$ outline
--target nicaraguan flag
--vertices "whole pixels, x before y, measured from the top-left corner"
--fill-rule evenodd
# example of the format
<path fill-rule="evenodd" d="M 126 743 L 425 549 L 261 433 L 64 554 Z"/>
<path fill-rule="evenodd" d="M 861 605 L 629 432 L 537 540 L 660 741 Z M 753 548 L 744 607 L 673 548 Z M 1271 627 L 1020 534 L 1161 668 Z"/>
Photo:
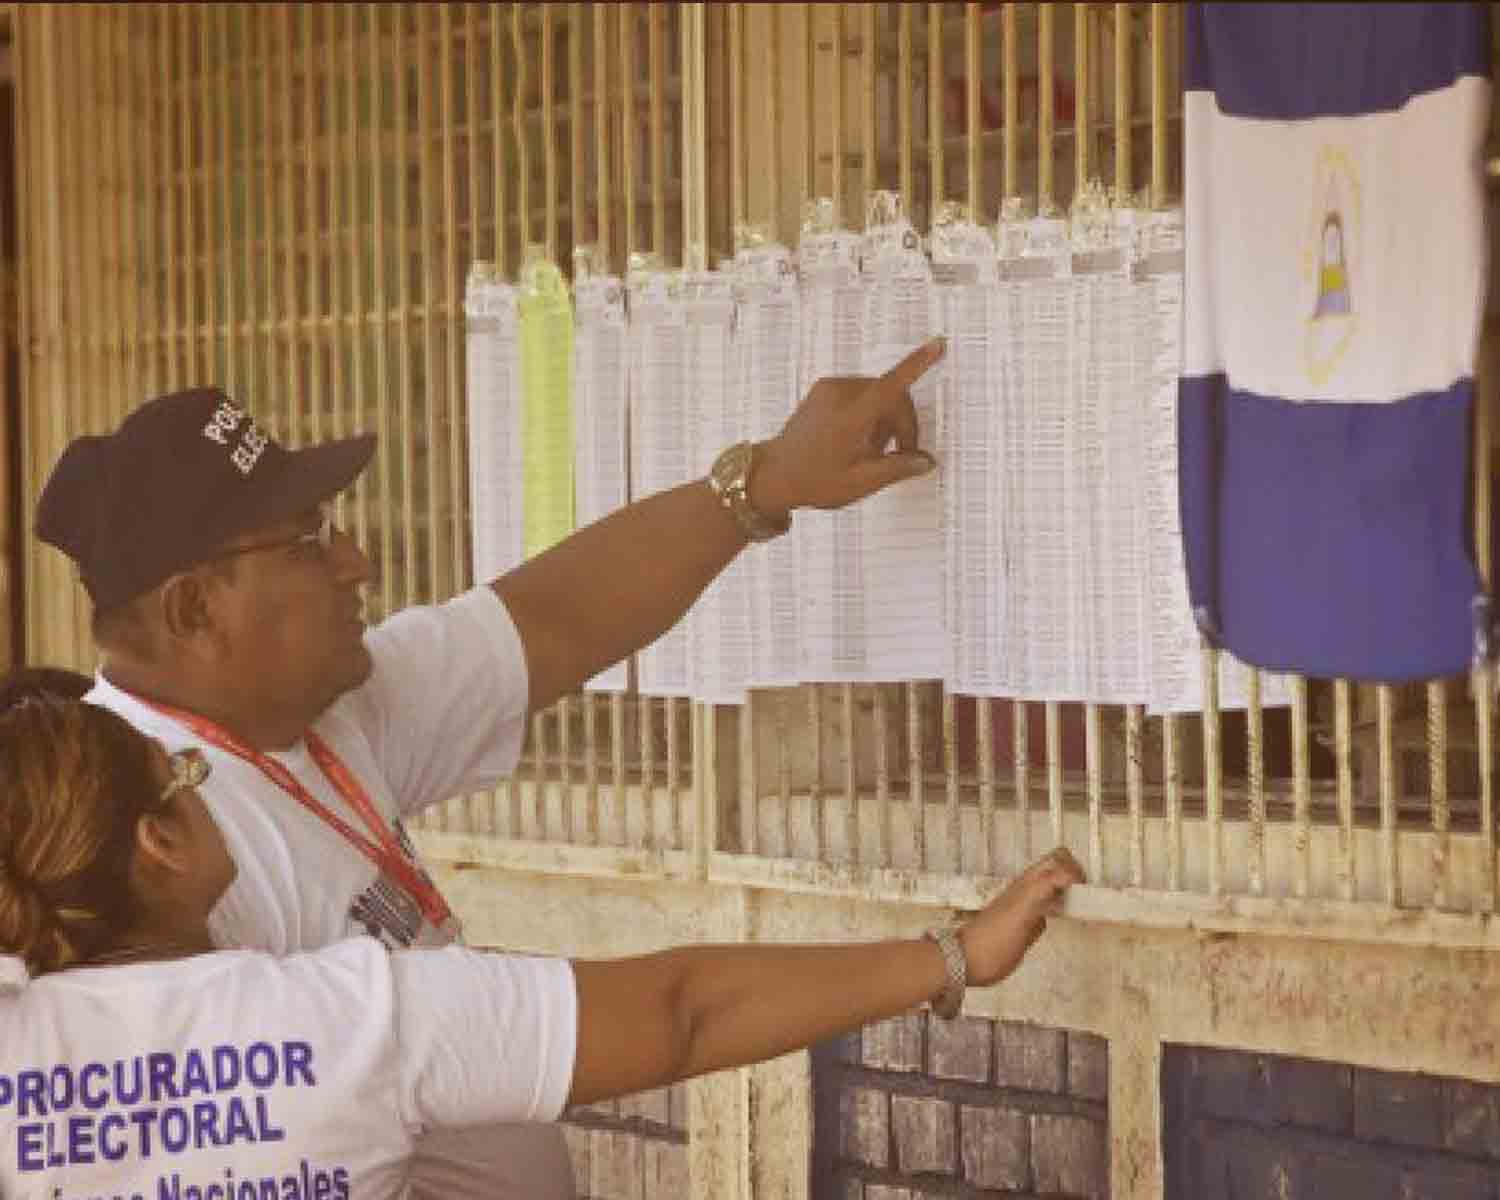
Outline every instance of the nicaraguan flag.
<path fill-rule="evenodd" d="M 1471 432 L 1475 364 L 1486 278 L 1482 149 L 1490 113 L 1486 4 L 1229 4 L 1188 7 L 1185 78 L 1186 287 L 1183 373 L 1179 395 L 1180 490 L 1190 599 L 1203 632 L 1245 662 L 1280 671 L 1396 682 L 1466 671 L 1489 617 L 1471 554 Z"/>

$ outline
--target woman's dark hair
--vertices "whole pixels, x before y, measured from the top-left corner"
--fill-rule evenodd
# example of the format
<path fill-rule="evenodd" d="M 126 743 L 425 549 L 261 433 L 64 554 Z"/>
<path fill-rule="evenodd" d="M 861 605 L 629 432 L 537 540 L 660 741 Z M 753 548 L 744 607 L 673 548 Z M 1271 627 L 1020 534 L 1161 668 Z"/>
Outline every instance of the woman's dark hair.
<path fill-rule="evenodd" d="M 90 959 L 111 945 L 137 919 L 138 903 L 129 883 L 138 820 L 153 808 L 160 790 L 148 739 L 115 713 L 80 701 L 43 695 L 23 697 L 0 714 L 0 952 L 20 956 L 34 976 Z"/>

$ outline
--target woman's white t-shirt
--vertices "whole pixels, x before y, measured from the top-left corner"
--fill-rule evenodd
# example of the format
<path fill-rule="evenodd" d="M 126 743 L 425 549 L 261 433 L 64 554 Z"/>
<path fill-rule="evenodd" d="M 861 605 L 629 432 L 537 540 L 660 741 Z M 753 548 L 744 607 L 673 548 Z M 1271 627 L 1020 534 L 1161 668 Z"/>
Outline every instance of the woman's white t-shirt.
<path fill-rule="evenodd" d="M 454 947 L 392 954 L 363 936 L 285 959 L 248 951 L 224 951 L 176 961 L 69 970 L 0 992 L 0 1195 L 15 1200 L 380 1200 L 403 1196 L 415 1137 L 427 1129 L 557 1119 L 571 1087 L 577 1032 L 576 992 L 567 960 L 485 954 Z"/>

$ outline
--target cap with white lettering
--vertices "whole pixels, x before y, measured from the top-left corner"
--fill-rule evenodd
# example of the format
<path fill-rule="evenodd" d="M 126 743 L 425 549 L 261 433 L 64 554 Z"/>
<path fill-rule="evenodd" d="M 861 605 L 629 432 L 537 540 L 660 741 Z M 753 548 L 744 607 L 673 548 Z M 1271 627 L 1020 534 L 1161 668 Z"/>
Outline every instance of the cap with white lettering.
<path fill-rule="evenodd" d="M 294 450 L 285 450 L 219 388 L 199 388 L 158 397 L 140 406 L 111 434 L 81 436 L 69 444 L 57 461 L 39 499 L 36 517 L 37 536 L 72 557 L 94 605 L 104 611 L 134 599 L 174 573 L 205 559 L 234 536 L 297 516 L 348 487 L 370 461 L 376 440 L 369 434 Z"/>

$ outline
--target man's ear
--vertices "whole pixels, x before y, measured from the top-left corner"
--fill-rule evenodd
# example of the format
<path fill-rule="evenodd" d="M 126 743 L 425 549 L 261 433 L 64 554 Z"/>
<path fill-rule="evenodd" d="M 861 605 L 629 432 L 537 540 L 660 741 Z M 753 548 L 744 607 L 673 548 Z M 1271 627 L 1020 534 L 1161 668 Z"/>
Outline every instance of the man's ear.
<path fill-rule="evenodd" d="M 158 599 L 163 628 L 170 639 L 190 639 L 212 629 L 213 621 L 208 592 L 204 579 L 196 572 L 186 572 L 169 578 L 161 587 Z"/>

